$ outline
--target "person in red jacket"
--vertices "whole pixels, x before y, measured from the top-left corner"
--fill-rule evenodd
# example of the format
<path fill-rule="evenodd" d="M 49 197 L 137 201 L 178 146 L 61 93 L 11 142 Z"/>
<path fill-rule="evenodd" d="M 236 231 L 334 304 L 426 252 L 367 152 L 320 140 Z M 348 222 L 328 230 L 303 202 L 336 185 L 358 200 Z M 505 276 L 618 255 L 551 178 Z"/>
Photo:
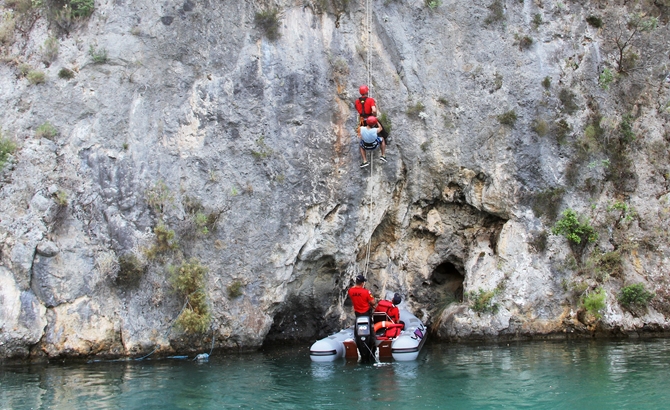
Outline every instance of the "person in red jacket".
<path fill-rule="evenodd" d="M 359 115 L 359 126 L 363 127 L 367 125 L 366 121 L 368 117 L 376 117 L 376 124 L 371 125 L 375 127 L 378 125 L 382 130 L 379 134 L 387 145 L 389 141 L 388 136 L 388 130 L 385 129 L 379 120 L 377 113 L 377 108 L 375 99 L 368 96 L 369 92 L 369 87 L 366 85 L 361 85 L 359 88 L 360 97 L 355 101 L 355 107 Z"/>
<path fill-rule="evenodd" d="M 384 300 L 380 300 L 379 303 L 375 309 L 375 312 L 381 312 L 386 314 L 390 320 L 392 324 L 386 324 L 389 322 L 378 323 L 375 328 L 376 331 L 378 326 L 382 326 L 379 330 L 384 332 L 378 334 L 386 338 L 394 338 L 399 335 L 404 327 L 404 323 L 400 322 L 400 317 L 399 308 L 396 306 L 402 302 L 401 296 L 397 293 L 395 293 L 392 301 Z"/>
<path fill-rule="evenodd" d="M 355 107 L 359 114 L 360 125 L 363 126 L 365 125 L 365 120 L 370 116 L 376 116 L 377 113 L 376 102 L 374 98 L 368 97 L 369 89 L 367 85 L 361 85 L 359 89 L 361 96 L 355 102 Z"/>
<path fill-rule="evenodd" d="M 375 312 L 380 312 L 385 313 L 394 324 L 400 323 L 400 319 L 399 308 L 396 306 L 401 303 L 401 297 L 399 293 L 395 293 L 392 301 L 384 300 L 380 300 L 376 308 L 375 307 Z"/>
<path fill-rule="evenodd" d="M 355 285 L 348 290 L 348 295 L 352 302 L 356 317 L 363 316 L 370 316 L 373 308 L 375 304 L 375 300 L 370 291 L 365 288 L 366 278 L 362 275 L 358 275 L 355 280 Z"/>

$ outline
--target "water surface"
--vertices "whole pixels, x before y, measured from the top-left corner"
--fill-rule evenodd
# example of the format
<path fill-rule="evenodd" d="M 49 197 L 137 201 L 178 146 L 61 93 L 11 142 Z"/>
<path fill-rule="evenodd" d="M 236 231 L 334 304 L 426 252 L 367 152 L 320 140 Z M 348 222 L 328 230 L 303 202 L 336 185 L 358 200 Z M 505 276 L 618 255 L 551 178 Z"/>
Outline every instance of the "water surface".
<path fill-rule="evenodd" d="M 364 365 L 342 361 L 331 363 L 311 363 L 307 346 L 292 348 L 275 348 L 253 354 L 233 355 L 213 355 L 207 363 L 173 359 L 0 367 L 0 409 L 206 409 L 239 408 L 253 409 L 358 408 L 373 409 L 382 408 L 405 409 L 438 408 L 471 409 L 603 409 L 624 408 L 647 409 L 670 408 L 670 340 L 654 339 L 639 341 L 558 341 L 479 345 L 427 344 L 417 362 Z"/>

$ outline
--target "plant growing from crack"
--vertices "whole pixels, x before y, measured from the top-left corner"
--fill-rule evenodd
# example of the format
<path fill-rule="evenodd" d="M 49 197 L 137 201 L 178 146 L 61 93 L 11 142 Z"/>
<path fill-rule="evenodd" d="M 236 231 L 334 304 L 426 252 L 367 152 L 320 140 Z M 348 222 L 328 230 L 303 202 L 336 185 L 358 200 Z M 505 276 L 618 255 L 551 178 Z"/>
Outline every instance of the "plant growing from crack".
<path fill-rule="evenodd" d="M 600 319 L 602 316 L 601 312 L 605 309 L 606 305 L 605 301 L 606 299 L 606 292 L 601 286 L 594 291 L 590 292 L 583 296 L 581 305 L 586 311 L 592 315 L 597 319 Z"/>
<path fill-rule="evenodd" d="M 567 209 L 562 213 L 562 217 L 558 220 L 552 229 L 552 233 L 555 235 L 562 235 L 571 242 L 579 245 L 580 244 L 588 242 L 595 242 L 598 237 L 597 233 L 593 227 L 588 222 L 583 220 L 573 209 Z"/>
<path fill-rule="evenodd" d="M 175 322 L 176 326 L 186 333 L 191 334 L 195 334 L 204 333 L 208 328 L 211 321 L 211 316 L 209 308 L 206 302 L 205 284 L 204 280 L 208 269 L 200 263 L 201 262 L 194 258 L 177 266 L 172 266 L 168 268 L 170 275 L 169 280 L 173 288 L 178 294 L 184 298 L 184 306 L 181 311 Z"/>

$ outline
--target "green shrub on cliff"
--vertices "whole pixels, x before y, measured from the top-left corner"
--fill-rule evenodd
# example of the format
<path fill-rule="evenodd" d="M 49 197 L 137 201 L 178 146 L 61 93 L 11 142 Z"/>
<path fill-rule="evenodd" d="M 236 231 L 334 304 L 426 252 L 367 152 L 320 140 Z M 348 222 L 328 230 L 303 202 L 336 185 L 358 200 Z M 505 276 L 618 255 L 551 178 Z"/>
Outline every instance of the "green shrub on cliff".
<path fill-rule="evenodd" d="M 66 68 L 61 68 L 61 69 L 58 73 L 59 78 L 68 80 L 74 78 L 75 74 L 74 71 L 71 70 Z"/>
<path fill-rule="evenodd" d="M 606 293 L 603 288 L 599 288 L 585 295 L 582 300 L 582 305 L 586 311 L 598 319 L 602 317 L 601 312 L 606 306 L 605 300 L 606 298 Z"/>
<path fill-rule="evenodd" d="M 241 281 L 237 280 L 233 282 L 227 287 L 228 295 L 231 299 L 236 298 L 242 295 L 243 294 L 242 289 L 244 285 Z"/>
<path fill-rule="evenodd" d="M 129 285 L 136 285 L 146 271 L 146 265 L 137 255 L 132 252 L 128 252 L 120 256 L 118 260 L 118 273 L 116 277 L 116 282 L 120 284 Z"/>
<path fill-rule="evenodd" d="M 571 209 L 567 209 L 562 213 L 562 217 L 556 223 L 552 229 L 552 233 L 555 235 L 562 235 L 570 241 L 576 244 L 580 244 L 588 242 L 595 242 L 598 237 L 597 233 L 593 227 L 586 221 L 582 221 L 575 211 Z"/>
<path fill-rule="evenodd" d="M 8 157 L 14 152 L 16 148 L 16 144 L 12 140 L 5 138 L 0 135 L 0 171 L 4 168 Z"/>
<path fill-rule="evenodd" d="M 564 112 L 570 115 L 576 112 L 579 108 L 576 102 L 576 95 L 571 89 L 564 88 L 559 91 L 559 99 L 562 103 Z"/>
<path fill-rule="evenodd" d="M 437 8 L 438 7 L 442 4 L 442 1 L 440 0 L 425 0 L 425 6 L 432 10 Z"/>
<path fill-rule="evenodd" d="M 599 84 L 604 90 L 608 90 L 611 83 L 613 82 L 614 78 L 612 71 L 605 67 L 599 77 Z"/>
<path fill-rule="evenodd" d="M 59 45 L 57 37 L 49 37 L 44 43 L 43 47 L 40 47 L 43 63 L 50 64 L 57 59 L 59 52 Z"/>
<path fill-rule="evenodd" d="M 103 64 L 107 62 L 108 60 L 108 54 L 107 49 L 103 47 L 99 48 L 97 48 L 90 44 L 89 49 L 89 54 L 95 64 Z"/>
<path fill-rule="evenodd" d="M 512 127 L 514 126 L 517 120 L 517 115 L 514 110 L 511 110 L 497 116 L 497 118 L 501 124 L 506 125 L 508 125 Z"/>
<path fill-rule="evenodd" d="M 69 0 L 69 5 L 72 10 L 72 15 L 77 18 L 84 18 L 88 17 L 93 13 L 94 9 L 94 0 Z"/>
<path fill-rule="evenodd" d="M 170 274 L 170 282 L 173 288 L 177 293 L 185 298 L 184 307 L 177 318 L 175 324 L 186 333 L 192 334 L 205 332 L 208 328 L 211 320 L 211 315 L 206 302 L 206 295 L 204 287 L 204 279 L 208 269 L 200 263 L 197 259 L 194 258 L 189 261 L 183 263 L 179 266 L 169 268 Z"/>
<path fill-rule="evenodd" d="M 484 21 L 486 25 L 493 24 L 504 20 L 504 6 L 502 0 L 494 0 L 492 4 L 488 6 L 489 14 Z"/>
<path fill-rule="evenodd" d="M 477 292 L 473 291 L 467 293 L 467 298 L 470 304 L 471 309 L 476 312 L 481 313 L 489 312 L 490 313 L 496 313 L 499 307 L 498 303 L 493 302 L 494 295 L 495 297 L 498 292 L 497 289 L 486 291 L 480 288 Z"/>
<path fill-rule="evenodd" d="M 591 26 L 595 28 L 601 28 L 603 25 L 602 19 L 599 17 L 595 15 L 591 15 L 586 18 L 586 22 Z"/>
<path fill-rule="evenodd" d="M 266 10 L 255 13 L 254 21 L 256 25 L 264 34 L 269 40 L 274 41 L 280 37 L 279 28 L 279 10 L 275 8 Z"/>
<path fill-rule="evenodd" d="M 534 194 L 533 195 L 532 209 L 536 217 L 544 217 L 549 221 L 553 222 L 557 217 L 563 197 L 565 193 L 565 188 L 559 187 L 552 188 L 547 188 Z"/>
<path fill-rule="evenodd" d="M 14 41 L 14 34 L 16 26 L 16 20 L 12 13 L 6 13 L 3 19 L 0 23 L 0 44 L 7 45 L 11 45 Z"/>
<path fill-rule="evenodd" d="M 381 122 L 385 130 L 389 133 L 391 133 L 392 127 L 392 122 L 390 118 L 388 117 L 386 113 L 382 113 L 379 119 Z"/>
<path fill-rule="evenodd" d="M 164 254 L 168 252 L 178 250 L 179 245 L 175 237 L 176 235 L 174 230 L 168 228 L 162 220 L 154 228 L 155 240 L 154 244 L 146 251 L 146 255 L 149 259 L 153 259 L 160 255 Z"/>
<path fill-rule="evenodd" d="M 33 85 L 35 85 L 43 83 L 46 81 L 46 75 L 43 71 L 37 70 L 32 70 L 27 73 L 26 77 L 29 83 Z"/>
<path fill-rule="evenodd" d="M 632 284 L 621 289 L 618 299 L 621 305 L 629 309 L 634 308 L 646 308 L 648 304 L 654 297 L 654 293 L 647 291 L 642 283 Z"/>
<path fill-rule="evenodd" d="M 44 138 L 52 140 L 58 135 L 58 131 L 50 122 L 46 122 L 41 125 L 36 129 L 35 134 L 36 138 Z"/>
<path fill-rule="evenodd" d="M 33 5 L 31 0 L 5 0 L 4 3 L 5 8 L 13 9 L 17 13 L 21 14 L 25 13 L 31 9 Z"/>
<path fill-rule="evenodd" d="M 155 185 L 147 190 L 145 194 L 147 204 L 158 214 L 163 214 L 167 209 L 168 205 L 171 205 L 174 201 L 174 196 L 171 192 L 166 184 L 162 181 L 158 181 Z"/>

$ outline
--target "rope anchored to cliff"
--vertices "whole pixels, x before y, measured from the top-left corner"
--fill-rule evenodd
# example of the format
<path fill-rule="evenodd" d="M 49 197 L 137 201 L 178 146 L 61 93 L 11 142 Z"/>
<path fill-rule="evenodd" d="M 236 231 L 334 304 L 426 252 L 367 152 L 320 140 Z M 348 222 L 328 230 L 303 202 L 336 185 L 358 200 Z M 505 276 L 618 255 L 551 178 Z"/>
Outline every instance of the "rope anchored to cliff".
<path fill-rule="evenodd" d="M 368 43 L 367 48 L 366 62 L 367 80 L 367 84 L 371 85 L 371 6 L 371 0 L 366 0 L 366 15 L 365 22 L 367 33 L 367 39 Z M 368 276 L 368 272 L 370 255 L 372 233 L 370 233 L 370 237 L 367 242 L 363 276 Z M 372 228 L 372 221 L 371 217 L 372 213 L 373 184 L 368 181 L 368 191 L 369 196 L 368 207 L 368 215 L 370 226 L 370 231 Z M 370 151 L 370 157 L 369 161 L 370 165 L 370 176 L 373 176 L 374 160 L 374 151 Z M 361 108 L 363 115 L 365 112 L 365 100 L 363 100 Z M 365 87 L 367 92 L 370 93 L 369 87 Z"/>

